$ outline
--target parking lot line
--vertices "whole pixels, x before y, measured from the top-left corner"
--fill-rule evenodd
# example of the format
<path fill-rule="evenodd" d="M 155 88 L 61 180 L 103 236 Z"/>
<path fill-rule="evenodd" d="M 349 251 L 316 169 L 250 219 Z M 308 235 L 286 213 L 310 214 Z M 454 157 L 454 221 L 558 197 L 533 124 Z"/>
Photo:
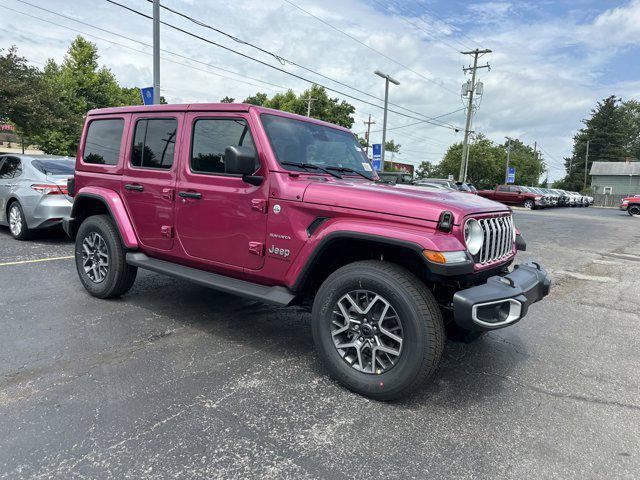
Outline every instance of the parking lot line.
<path fill-rule="evenodd" d="M 16 265 L 33 263 L 51 261 L 61 260 L 65 260 L 74 258 L 74 256 L 63 256 L 59 257 L 53 257 L 37 259 L 8 262 L 0 263 L 0 266 L 9 266 Z"/>

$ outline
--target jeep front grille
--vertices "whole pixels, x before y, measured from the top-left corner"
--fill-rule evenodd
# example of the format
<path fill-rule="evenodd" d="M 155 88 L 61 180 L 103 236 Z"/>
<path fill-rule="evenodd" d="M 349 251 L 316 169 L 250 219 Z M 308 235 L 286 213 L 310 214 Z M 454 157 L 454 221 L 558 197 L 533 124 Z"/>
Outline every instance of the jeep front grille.
<path fill-rule="evenodd" d="M 478 263 L 485 264 L 497 261 L 509 255 L 513 248 L 513 231 L 514 227 L 512 215 L 499 217 L 483 218 L 478 220 L 483 231 L 484 235 L 484 243 L 478 255 Z"/>

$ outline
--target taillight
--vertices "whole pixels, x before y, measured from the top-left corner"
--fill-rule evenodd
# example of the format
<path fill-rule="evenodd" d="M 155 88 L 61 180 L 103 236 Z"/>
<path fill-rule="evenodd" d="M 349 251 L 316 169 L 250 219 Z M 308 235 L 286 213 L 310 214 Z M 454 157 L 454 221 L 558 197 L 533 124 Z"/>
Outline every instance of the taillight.
<path fill-rule="evenodd" d="M 68 191 L 66 186 L 62 186 L 53 184 L 32 184 L 31 188 L 40 193 L 44 195 L 53 195 L 62 194 L 67 195 Z"/>

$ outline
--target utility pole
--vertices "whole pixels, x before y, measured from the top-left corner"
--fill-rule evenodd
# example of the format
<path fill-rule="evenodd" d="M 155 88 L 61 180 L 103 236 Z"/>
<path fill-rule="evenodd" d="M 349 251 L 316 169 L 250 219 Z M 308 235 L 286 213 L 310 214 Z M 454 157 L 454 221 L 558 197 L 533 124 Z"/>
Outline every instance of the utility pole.
<path fill-rule="evenodd" d="M 366 153 L 368 159 L 368 152 L 370 141 L 370 129 L 371 125 L 376 123 L 377 122 L 371 120 L 371 116 L 369 113 L 368 121 L 362 122 L 367 126 L 367 130 L 365 134 L 366 146 Z"/>
<path fill-rule="evenodd" d="M 459 177 L 460 182 L 465 182 L 466 163 L 468 159 L 468 144 L 473 108 L 473 100 L 476 87 L 476 71 L 481 68 L 490 68 L 489 64 L 478 66 L 477 64 L 479 56 L 493 52 L 489 49 L 484 49 L 482 50 L 476 49 L 472 51 L 461 52 L 462 54 L 475 56 L 474 57 L 473 67 L 469 67 L 463 68 L 463 72 L 471 71 L 472 75 L 468 96 L 467 116 L 464 135 L 462 156 Z"/>
<path fill-rule="evenodd" d="M 589 149 L 590 142 L 588 138 L 586 145 L 585 164 L 584 185 L 583 190 L 586 190 L 587 186 L 588 165 Z"/>
<path fill-rule="evenodd" d="M 160 0 L 153 0 L 153 104 L 160 105 Z"/>
<path fill-rule="evenodd" d="M 381 150 L 381 171 L 384 171 L 385 163 L 385 147 L 386 139 L 387 117 L 388 104 L 389 84 L 390 82 L 396 85 L 400 85 L 400 82 L 394 79 L 387 74 L 385 74 L 378 70 L 373 73 L 385 79 L 385 96 L 384 105 L 383 126 L 383 130 Z"/>
<path fill-rule="evenodd" d="M 507 156 L 506 161 L 505 180 L 505 184 L 509 183 L 508 182 L 509 171 L 510 159 L 510 146 L 511 140 L 509 137 L 505 137 L 507 140 Z"/>
<path fill-rule="evenodd" d="M 311 115 L 311 105 L 313 101 L 317 99 L 310 96 L 307 98 L 302 99 L 307 102 L 307 117 L 310 117 Z M 311 96 L 311 93 L 310 94 Z"/>

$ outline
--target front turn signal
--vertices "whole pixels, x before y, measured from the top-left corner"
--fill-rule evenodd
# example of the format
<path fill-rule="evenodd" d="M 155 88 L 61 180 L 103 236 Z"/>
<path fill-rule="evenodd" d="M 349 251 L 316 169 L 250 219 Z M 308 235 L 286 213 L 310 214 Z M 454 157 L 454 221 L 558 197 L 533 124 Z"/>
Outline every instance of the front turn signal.
<path fill-rule="evenodd" d="M 439 252 L 425 249 L 422 254 L 430 261 L 434 263 L 443 264 L 449 264 L 462 263 L 468 260 L 466 253 L 463 251 Z"/>

